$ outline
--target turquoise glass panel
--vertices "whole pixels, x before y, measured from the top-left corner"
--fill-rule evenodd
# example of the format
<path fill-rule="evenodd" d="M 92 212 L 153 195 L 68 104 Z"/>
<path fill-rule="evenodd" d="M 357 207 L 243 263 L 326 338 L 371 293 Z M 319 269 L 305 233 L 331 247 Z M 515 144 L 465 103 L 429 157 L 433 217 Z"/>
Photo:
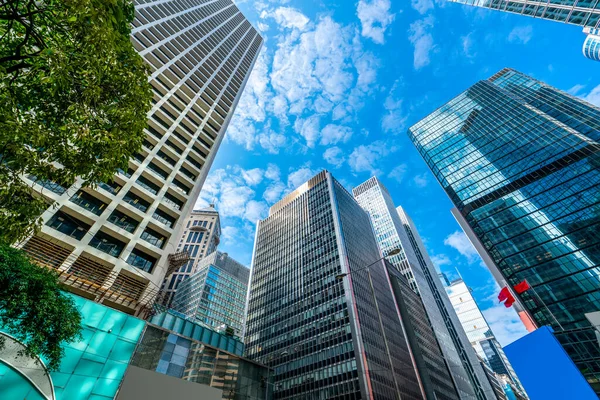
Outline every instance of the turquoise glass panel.
<path fill-rule="evenodd" d="M 1 362 L 0 363 L 0 398 L 5 399 L 16 399 L 39 400 L 43 400 L 44 398 L 30 382 L 19 373 L 14 370 L 9 366 Z"/>

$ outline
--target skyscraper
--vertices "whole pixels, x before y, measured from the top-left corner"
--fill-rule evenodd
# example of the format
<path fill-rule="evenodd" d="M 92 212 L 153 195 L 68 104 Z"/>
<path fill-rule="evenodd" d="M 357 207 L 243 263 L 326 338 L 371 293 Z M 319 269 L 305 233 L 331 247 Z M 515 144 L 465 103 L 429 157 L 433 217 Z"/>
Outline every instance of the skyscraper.
<path fill-rule="evenodd" d="M 68 188 L 49 182 L 35 182 L 35 176 L 28 180 L 35 189 L 58 206 L 43 213 L 43 228 L 39 234 L 29 239 L 23 247 L 36 262 L 58 269 L 69 284 L 77 281 L 76 285 L 89 293 L 92 287 L 98 301 L 128 302 L 127 307 L 136 307 L 137 301 L 150 302 L 154 297 L 147 294 L 159 287 L 169 266 L 168 255 L 175 252 L 182 225 L 180 219 L 187 214 L 200 191 L 262 44 L 262 38 L 230 0 L 195 0 L 149 1 L 137 0 L 131 40 L 150 68 L 149 80 L 154 90 L 153 106 L 148 115 L 147 135 L 142 149 L 129 163 L 129 168 L 115 175 L 114 182 L 99 185 L 95 188 L 81 188 L 79 182 Z"/>
<path fill-rule="evenodd" d="M 600 238 L 597 234 L 600 224 L 600 169 L 600 109 L 514 70 L 504 69 L 487 80 L 479 82 L 410 128 L 409 136 L 456 207 L 462 219 L 469 226 L 499 274 L 510 287 L 526 279 L 533 288 L 520 295 L 520 300 L 538 326 L 552 325 L 559 340 L 591 384 L 598 390 L 600 379 L 600 347 L 586 314 L 600 309 Z"/>
<path fill-rule="evenodd" d="M 506 376 L 510 379 L 516 388 L 522 391 L 522 386 L 514 370 L 510 364 L 502 348 L 478 306 L 471 292 L 471 290 L 461 278 L 450 283 L 446 288 L 448 295 L 469 340 L 480 358 L 482 358 L 494 373 Z"/>
<path fill-rule="evenodd" d="M 177 252 L 184 252 L 189 254 L 189 260 L 170 276 L 166 277 L 163 283 L 161 301 L 166 306 L 170 306 L 180 283 L 198 271 L 197 263 L 209 254 L 215 252 L 220 241 L 221 230 L 219 214 L 212 204 L 207 207 L 199 210 L 195 210 L 190 213 L 185 220 L 183 230 L 179 237 L 179 242 L 177 246 Z"/>
<path fill-rule="evenodd" d="M 268 218 L 258 222 L 253 259 L 247 317 L 246 346 L 248 357 L 275 368 L 275 399 L 303 398 L 320 399 L 423 399 L 384 265 L 371 228 L 368 216 L 345 189 L 326 171 L 322 171 L 271 207 Z"/>
<path fill-rule="evenodd" d="M 534 2 L 526 0 L 451 0 L 449 1 L 470 5 L 519 14 L 576 25 L 584 27 L 584 33 L 588 34 L 588 39 L 584 42 L 583 53 L 586 57 L 598 61 L 600 60 L 598 50 L 590 52 L 586 50 L 591 36 L 598 34 L 589 31 L 600 29 L 600 8 L 597 1 L 583 0 L 549 0 L 545 2 Z M 590 40 L 599 40 L 595 37 Z"/>
<path fill-rule="evenodd" d="M 181 282 L 172 303 L 173 309 L 184 314 L 201 324 L 220 331 L 224 331 L 228 328 L 232 328 L 236 336 L 241 337 L 245 324 L 245 310 L 249 276 L 249 269 L 224 253 L 215 251 L 195 265 L 195 273 Z"/>
<path fill-rule="evenodd" d="M 395 298 L 397 303 L 407 338 L 426 399 L 447 400 L 459 399 L 451 374 L 440 347 L 434 331 L 431 325 L 422 301 L 420 297 L 410 286 L 406 277 L 386 260 L 386 266 Z"/>
<path fill-rule="evenodd" d="M 395 268 L 406 276 L 410 285 L 420 296 L 457 390 L 461 399 L 492 399 L 491 395 L 492 391 L 484 372 L 464 332 L 441 283 L 437 271 L 429 258 L 414 226 L 401 207 L 395 210 L 393 201 L 387 189 L 377 178 L 373 177 L 353 189 L 354 196 L 363 209 L 369 214 L 379 247 L 384 255 L 397 248 L 402 250 L 400 254 L 388 258 Z"/>

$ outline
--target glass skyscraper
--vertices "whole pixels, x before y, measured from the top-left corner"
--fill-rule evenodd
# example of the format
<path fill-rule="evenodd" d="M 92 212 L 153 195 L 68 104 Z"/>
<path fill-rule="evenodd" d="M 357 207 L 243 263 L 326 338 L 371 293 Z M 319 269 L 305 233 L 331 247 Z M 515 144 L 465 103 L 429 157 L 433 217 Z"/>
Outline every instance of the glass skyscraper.
<path fill-rule="evenodd" d="M 186 252 L 189 256 L 189 260 L 171 275 L 166 277 L 161 288 L 163 293 L 161 299 L 162 304 L 168 307 L 172 304 L 174 297 L 180 283 L 188 278 L 198 270 L 196 266 L 198 262 L 208 255 L 215 252 L 220 241 L 221 230 L 219 214 L 212 204 L 202 209 L 192 211 L 185 220 L 183 230 L 180 235 L 177 247 L 177 252 Z"/>
<path fill-rule="evenodd" d="M 182 281 L 175 295 L 172 305 L 173 309 L 184 314 L 196 322 L 219 331 L 224 331 L 228 328 L 233 328 L 235 336 L 242 337 L 245 321 L 245 314 L 246 298 L 249 276 L 249 269 L 224 253 L 216 251 L 200 261 L 194 268 L 195 273 L 188 278 Z"/>
<path fill-rule="evenodd" d="M 600 349 L 595 332 L 585 314 L 600 310 L 600 187 L 600 109 L 568 94 L 511 69 L 504 69 L 487 80 L 479 82 L 410 128 L 409 136 L 473 233 L 508 285 L 513 286 L 526 279 L 533 288 L 520 295 L 520 300 L 538 326 L 551 325 L 558 339 L 589 382 L 598 390 L 600 379 Z"/>
<path fill-rule="evenodd" d="M 128 168 L 114 175 L 114 181 L 84 188 L 79 181 L 69 188 L 50 182 L 37 182 L 33 175 L 25 178 L 35 191 L 56 205 L 42 214 L 43 224 L 41 231 L 20 246 L 38 263 L 58 270 L 66 284 L 86 291 L 100 301 L 116 303 L 132 312 L 139 311 L 141 305 L 152 303 L 169 267 L 169 255 L 175 251 L 184 218 L 192 208 L 201 189 L 263 42 L 261 37 L 231 0 L 134 0 L 135 12 L 131 36 L 132 43 L 150 67 L 149 80 L 154 94 L 142 149 L 129 162 Z"/>
<path fill-rule="evenodd" d="M 248 357 L 276 369 L 274 394 L 276 399 L 423 399 L 422 394 L 384 265 L 367 215 L 348 192 L 326 171 L 322 171 L 271 207 L 268 218 L 258 222 L 253 259 L 247 316 L 246 347 Z"/>
<path fill-rule="evenodd" d="M 369 214 L 378 245 L 384 255 L 395 249 L 401 249 L 400 254 L 388 257 L 394 267 L 406 277 L 411 288 L 420 295 L 422 301 L 457 390 L 461 399 L 493 399 L 491 395 L 492 391 L 484 372 L 463 330 L 439 278 L 438 272 L 431 261 L 412 222 L 402 208 L 395 209 L 393 201 L 387 189 L 375 176 L 353 189 L 354 196 L 362 208 Z"/>
<path fill-rule="evenodd" d="M 479 356 L 484 360 L 494 373 L 505 376 L 512 381 L 515 387 L 522 392 L 522 386 L 515 372 L 503 351 L 502 347 L 496 338 L 474 298 L 470 289 L 461 278 L 450 283 L 446 288 L 449 297 L 469 340 Z M 520 397 L 525 397 L 522 393 Z"/>
<path fill-rule="evenodd" d="M 541 1 L 519 0 L 450 0 L 450 1 L 469 5 L 487 8 L 514 13 L 581 26 L 585 27 L 584 32 L 590 34 L 589 28 L 596 29 L 600 28 L 600 3 L 596 0 L 555 0 Z M 583 54 L 587 57 L 594 60 L 599 61 L 598 52 L 592 52 L 586 51 L 586 47 L 589 42 L 585 41 Z"/>

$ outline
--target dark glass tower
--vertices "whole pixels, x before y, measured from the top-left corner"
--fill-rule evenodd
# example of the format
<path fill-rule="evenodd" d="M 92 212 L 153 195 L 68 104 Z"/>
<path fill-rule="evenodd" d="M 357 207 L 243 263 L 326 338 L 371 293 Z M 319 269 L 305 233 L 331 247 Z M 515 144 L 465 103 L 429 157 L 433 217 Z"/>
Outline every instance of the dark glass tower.
<path fill-rule="evenodd" d="M 514 70 L 504 69 L 489 79 L 478 83 L 409 129 L 410 137 L 440 183 L 507 283 L 512 287 L 526 278 L 534 289 L 524 293 L 520 299 L 537 325 L 552 325 L 559 340 L 591 384 L 596 387 L 600 379 L 600 347 L 586 314 L 600 309 L 600 189 L 600 109 Z"/>
<path fill-rule="evenodd" d="M 271 207 L 269 217 L 258 223 L 250 283 L 246 338 L 247 357 L 275 368 L 275 399 L 422 399 L 421 391 L 385 268 L 367 215 L 344 188 L 327 171 L 323 171 Z"/>

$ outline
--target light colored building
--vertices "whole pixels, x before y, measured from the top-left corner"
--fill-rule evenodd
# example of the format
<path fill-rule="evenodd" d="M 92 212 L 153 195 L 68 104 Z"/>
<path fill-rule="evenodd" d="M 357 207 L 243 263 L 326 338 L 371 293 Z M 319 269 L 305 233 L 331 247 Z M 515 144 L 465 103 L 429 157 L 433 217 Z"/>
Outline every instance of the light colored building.
<path fill-rule="evenodd" d="M 36 262 L 60 270 L 62 280 L 78 291 L 84 291 L 95 299 L 132 312 L 153 301 L 167 271 L 178 266 L 169 263 L 169 255 L 176 252 L 180 233 L 184 227 L 181 222 L 194 205 L 262 44 L 262 38 L 231 0 L 164 0 L 154 1 L 134 0 L 136 9 L 131 38 L 134 46 L 150 67 L 149 81 L 154 91 L 153 107 L 148 114 L 147 135 L 140 152 L 131 159 L 128 168 L 114 176 L 114 182 L 100 185 L 95 188 L 81 188 L 80 181 L 68 188 L 49 182 L 28 181 L 34 189 L 57 205 L 44 212 L 41 232 L 20 245 Z"/>
<path fill-rule="evenodd" d="M 495 337 L 494 334 L 477 304 L 472 294 L 471 290 L 461 278 L 452 282 L 446 289 L 447 293 L 465 332 L 477 354 L 491 369 L 494 373 L 508 377 L 519 392 L 520 398 L 527 398 L 523 391 L 522 386 L 515 372 L 503 351 L 502 347 Z"/>
<path fill-rule="evenodd" d="M 248 357 L 275 369 L 275 399 L 394 399 L 415 400 L 423 398 L 407 342 L 383 262 L 367 215 L 348 192 L 326 171 L 322 171 L 271 207 L 267 218 L 258 222 L 254 249 L 245 338 Z"/>
<path fill-rule="evenodd" d="M 409 284 L 421 297 L 424 306 L 457 390 L 461 399 L 491 399 L 492 389 L 478 360 L 460 324 L 438 276 L 438 272 L 431 261 L 411 220 L 401 208 L 395 209 L 393 201 L 387 189 L 375 176 L 353 189 L 353 195 L 362 208 L 369 214 L 376 238 L 381 251 L 385 255 L 395 249 L 401 249 L 401 254 L 389 257 L 389 261 L 408 279 Z"/>
<path fill-rule="evenodd" d="M 184 252 L 189 254 L 189 260 L 176 271 L 172 274 L 166 277 L 163 283 L 162 290 L 161 303 L 166 306 L 171 305 L 179 284 L 193 274 L 198 271 L 198 262 L 208 255 L 215 252 L 220 241 L 221 230 L 219 214 L 212 204 L 207 207 L 199 210 L 194 210 L 187 217 L 184 224 L 177 247 L 177 252 Z"/>
<path fill-rule="evenodd" d="M 450 1 L 464 4 L 513 13 L 585 27 L 583 32 L 589 34 L 583 46 L 583 54 L 587 57 L 593 60 L 600 61 L 600 39 L 597 35 L 600 27 L 600 8 L 597 1 L 581 0 L 554 0 L 542 1 L 520 0 L 450 0 Z"/>
<path fill-rule="evenodd" d="M 219 331 L 226 331 L 226 328 L 232 328 L 236 336 L 243 337 L 243 331 L 245 324 L 245 315 L 246 297 L 250 272 L 248 268 L 230 257 L 225 253 L 215 251 L 195 265 L 194 274 L 184 280 L 180 283 L 172 303 L 173 309 L 184 314 L 198 323 Z"/>

